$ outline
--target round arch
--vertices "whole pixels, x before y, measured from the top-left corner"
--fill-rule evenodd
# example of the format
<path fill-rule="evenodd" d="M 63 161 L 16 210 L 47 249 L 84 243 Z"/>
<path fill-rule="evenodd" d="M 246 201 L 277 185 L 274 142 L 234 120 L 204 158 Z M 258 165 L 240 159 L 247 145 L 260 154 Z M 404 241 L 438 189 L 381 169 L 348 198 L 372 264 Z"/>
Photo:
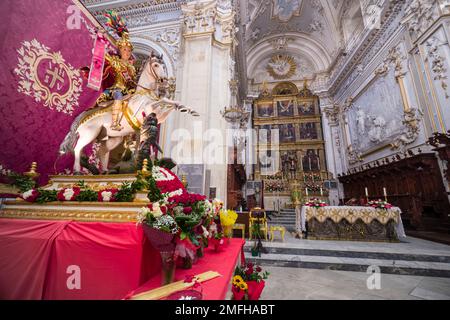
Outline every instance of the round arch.
<path fill-rule="evenodd" d="M 309 61 L 313 62 L 313 69 L 318 73 L 326 71 L 328 69 L 332 62 L 331 56 L 323 45 L 318 41 L 310 37 L 309 35 L 301 33 L 288 33 L 281 35 L 276 35 L 264 38 L 250 48 L 247 53 L 247 73 L 249 77 L 261 61 L 274 54 L 274 50 L 271 44 L 271 40 L 275 40 L 281 36 L 292 38 L 293 40 L 286 51 L 288 53 L 299 56 L 304 56 Z"/>
<path fill-rule="evenodd" d="M 149 56 L 152 50 L 158 53 L 163 55 L 163 60 L 165 64 L 167 69 L 168 77 L 175 77 L 175 65 L 173 61 L 169 52 L 162 46 L 156 42 L 136 36 L 130 38 L 134 46 L 134 51 L 137 53 Z"/>

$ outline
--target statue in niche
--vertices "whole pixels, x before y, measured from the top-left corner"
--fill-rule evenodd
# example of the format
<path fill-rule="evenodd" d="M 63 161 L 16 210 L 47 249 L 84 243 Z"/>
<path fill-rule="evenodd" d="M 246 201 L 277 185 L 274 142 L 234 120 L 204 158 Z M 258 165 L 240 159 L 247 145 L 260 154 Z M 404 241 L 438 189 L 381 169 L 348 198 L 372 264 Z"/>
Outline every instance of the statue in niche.
<path fill-rule="evenodd" d="M 369 118 L 372 122 L 372 126 L 368 133 L 370 141 L 376 143 L 381 142 L 383 139 L 384 135 L 384 131 L 386 128 L 386 123 L 385 119 L 381 116 L 369 116 Z"/>
<path fill-rule="evenodd" d="M 289 173 L 289 177 L 288 178 L 293 180 L 296 179 L 296 174 L 298 167 L 298 160 L 297 156 L 295 152 L 288 154 Z"/>
<path fill-rule="evenodd" d="M 305 172 L 318 171 L 320 170 L 319 157 L 313 149 L 308 149 L 310 150 L 307 150 L 306 154 L 303 158 L 302 163 L 303 165 L 303 169 Z"/>

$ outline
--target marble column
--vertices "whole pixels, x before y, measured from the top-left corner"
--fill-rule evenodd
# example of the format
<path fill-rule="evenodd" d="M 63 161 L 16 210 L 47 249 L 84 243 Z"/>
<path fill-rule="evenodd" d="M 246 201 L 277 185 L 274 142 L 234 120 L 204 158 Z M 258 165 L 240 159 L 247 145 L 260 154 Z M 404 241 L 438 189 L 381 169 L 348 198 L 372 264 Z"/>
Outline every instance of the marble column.
<path fill-rule="evenodd" d="M 183 104 L 196 110 L 201 116 L 196 118 L 186 114 L 178 113 L 174 115 L 170 124 L 171 131 L 166 136 L 170 156 L 177 162 L 179 170 L 187 172 L 187 179 L 193 191 L 201 192 L 209 196 L 209 187 L 216 187 L 216 196 L 225 200 L 227 195 L 227 170 L 226 161 L 227 157 L 226 134 L 227 124 L 219 112 L 230 103 L 231 98 L 229 84 L 232 75 L 234 39 L 234 12 L 230 3 L 223 1 L 192 1 L 182 6 L 183 37 L 181 59 L 177 74 L 177 98 Z M 195 176 L 189 176 L 195 170 Z"/>

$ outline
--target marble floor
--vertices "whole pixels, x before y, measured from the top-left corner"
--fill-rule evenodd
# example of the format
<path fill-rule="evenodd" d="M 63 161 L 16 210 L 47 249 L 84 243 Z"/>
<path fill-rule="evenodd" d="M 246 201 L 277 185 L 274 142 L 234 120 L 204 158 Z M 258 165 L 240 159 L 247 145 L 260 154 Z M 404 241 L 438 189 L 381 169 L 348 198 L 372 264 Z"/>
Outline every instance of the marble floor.
<path fill-rule="evenodd" d="M 279 239 L 273 242 L 264 242 L 263 245 L 268 249 L 268 253 L 262 255 L 261 260 L 254 258 L 254 263 L 261 261 L 263 268 L 271 273 L 261 299 L 268 300 L 377 300 L 383 299 L 394 300 L 450 300 L 450 279 L 449 275 L 450 265 L 450 246 L 411 237 L 403 238 L 401 243 L 383 243 L 340 241 L 323 241 L 296 239 L 287 233 L 284 243 Z M 368 288 L 367 282 L 370 275 L 365 272 L 368 265 L 382 266 L 391 264 L 404 269 L 402 273 L 389 272 L 385 268 L 380 275 L 380 287 L 372 290 Z M 331 266 L 350 265 L 361 265 L 361 269 L 352 269 L 328 268 Z M 254 242 L 246 241 L 247 248 L 246 257 L 252 259 L 248 250 Z M 435 268 L 441 270 L 447 276 L 432 275 Z M 328 265 L 322 268 L 323 263 Z"/>
<path fill-rule="evenodd" d="M 369 290 L 367 284 L 368 274 L 360 272 L 339 271 L 308 269 L 277 267 L 263 267 L 272 274 L 266 281 L 266 286 L 260 300 L 387 300 L 450 300 L 450 278 L 443 278 L 381 274 L 380 281 L 380 289 Z"/>

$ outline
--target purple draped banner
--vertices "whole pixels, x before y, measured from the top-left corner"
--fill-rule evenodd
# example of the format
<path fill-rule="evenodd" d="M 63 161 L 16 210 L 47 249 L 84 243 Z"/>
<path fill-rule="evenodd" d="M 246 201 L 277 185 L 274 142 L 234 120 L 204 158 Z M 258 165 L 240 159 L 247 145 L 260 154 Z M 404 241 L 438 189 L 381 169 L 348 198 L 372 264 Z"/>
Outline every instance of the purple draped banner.
<path fill-rule="evenodd" d="M 41 174 L 40 183 L 45 183 L 50 175 L 72 167 L 73 159 L 71 155 L 58 158 L 58 149 L 76 116 L 93 105 L 100 92 L 87 88 L 87 82 L 82 76 L 79 68 L 91 65 L 93 47 L 95 39 L 95 26 L 77 1 L 65 0 L 16 0 L 12 1 L 0 1 L 0 42 L 2 50 L 0 57 L 0 65 L 2 69 L 0 73 L 0 168 L 22 172 L 27 171 L 34 160 L 38 163 L 38 170 Z"/>

